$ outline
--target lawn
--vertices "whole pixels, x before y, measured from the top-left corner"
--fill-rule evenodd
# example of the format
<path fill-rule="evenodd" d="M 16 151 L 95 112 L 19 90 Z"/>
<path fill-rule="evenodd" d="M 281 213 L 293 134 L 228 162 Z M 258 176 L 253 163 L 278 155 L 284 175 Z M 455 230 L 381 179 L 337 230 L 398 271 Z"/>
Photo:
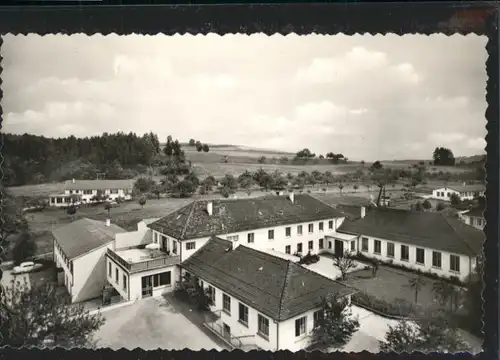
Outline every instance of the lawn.
<path fill-rule="evenodd" d="M 389 303 L 393 303 L 397 299 L 403 299 L 409 302 L 414 303 L 415 292 L 408 285 L 410 279 L 417 277 L 415 274 L 387 267 L 382 265 L 378 271 L 376 277 L 372 277 L 372 270 L 362 270 L 354 272 L 348 275 L 348 279 L 343 282 L 379 299 L 383 300 Z M 429 278 L 423 277 L 425 284 L 419 292 L 417 302 L 420 305 L 425 307 L 440 306 L 435 299 L 433 289 L 433 284 L 437 281 Z"/>

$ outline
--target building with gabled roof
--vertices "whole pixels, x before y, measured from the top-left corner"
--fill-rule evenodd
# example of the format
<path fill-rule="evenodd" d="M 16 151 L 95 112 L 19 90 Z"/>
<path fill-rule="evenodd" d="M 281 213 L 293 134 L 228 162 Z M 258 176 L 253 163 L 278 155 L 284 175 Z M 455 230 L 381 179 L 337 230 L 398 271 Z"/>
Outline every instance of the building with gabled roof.
<path fill-rule="evenodd" d="M 103 222 L 87 218 L 83 218 L 57 228 L 52 231 L 54 238 L 54 258 L 57 268 L 61 269 L 64 276 L 64 283 L 73 302 L 78 302 L 94 298 L 100 296 L 106 280 L 102 275 L 105 268 L 104 255 L 108 248 L 112 248 L 117 234 L 127 233 L 125 230 L 109 221 Z"/>
<path fill-rule="evenodd" d="M 454 186 L 456 185 L 452 185 L 447 187 L 432 190 L 432 197 L 439 200 L 450 201 L 452 194 L 457 195 L 461 201 L 468 200 L 472 200 L 478 197 L 485 197 L 485 184 L 467 184 L 463 183 L 465 184 Z"/>
<path fill-rule="evenodd" d="M 291 193 L 287 196 L 264 196 L 256 198 L 209 200 L 195 201 L 149 225 L 153 231 L 154 241 L 167 249 L 180 249 L 181 262 L 203 245 L 213 234 L 238 244 L 244 244 L 250 247 L 262 250 L 270 249 L 288 254 L 300 253 L 304 254 L 310 251 L 316 253 L 325 248 L 325 237 L 335 233 L 335 229 L 341 224 L 345 217 L 342 212 L 307 194 L 297 194 Z"/>
<path fill-rule="evenodd" d="M 232 337 L 236 339 L 245 339 L 247 347 L 252 343 L 260 349 L 275 351 L 287 349 L 293 351 L 303 349 L 309 344 L 311 333 L 322 310 L 322 299 L 332 293 L 348 299 L 355 290 L 303 267 L 295 263 L 243 245 L 235 247 L 233 242 L 214 236 L 180 265 L 182 271 L 197 277 L 203 288 L 208 289 L 214 303 L 211 310 L 220 316 L 216 322 L 208 325 L 215 330 L 220 329 L 226 337 Z"/>
<path fill-rule="evenodd" d="M 385 208 L 376 208 L 369 211 L 363 216 L 358 219 L 344 221 L 337 231 L 355 237 L 356 247 L 363 255 L 424 271 L 429 271 L 445 277 L 455 276 L 463 280 L 472 272 L 481 253 L 485 237 L 483 232 L 465 224 L 457 218 L 450 217 L 434 212 L 424 212 Z"/>

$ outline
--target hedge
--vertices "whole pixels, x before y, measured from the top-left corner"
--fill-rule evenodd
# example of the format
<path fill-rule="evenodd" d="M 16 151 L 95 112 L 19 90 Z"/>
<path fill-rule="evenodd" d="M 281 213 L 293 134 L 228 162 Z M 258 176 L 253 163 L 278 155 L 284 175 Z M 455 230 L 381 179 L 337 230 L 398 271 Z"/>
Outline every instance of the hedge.
<path fill-rule="evenodd" d="M 397 298 L 392 302 L 388 302 L 363 292 L 354 293 L 351 298 L 353 304 L 387 317 L 400 319 L 401 318 L 412 318 L 420 308 L 417 306 L 404 299 Z"/>

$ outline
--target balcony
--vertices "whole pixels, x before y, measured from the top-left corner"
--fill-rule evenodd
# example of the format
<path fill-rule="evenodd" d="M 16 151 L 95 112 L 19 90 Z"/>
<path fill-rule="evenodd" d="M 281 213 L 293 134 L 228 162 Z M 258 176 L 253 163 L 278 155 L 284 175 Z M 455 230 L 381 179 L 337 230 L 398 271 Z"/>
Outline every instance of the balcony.
<path fill-rule="evenodd" d="M 180 255 L 171 255 L 159 250 L 141 249 L 134 247 L 136 248 L 128 248 L 115 251 L 108 248 L 107 251 L 107 255 L 114 261 L 126 269 L 130 274 L 169 266 L 175 265 L 180 263 Z"/>

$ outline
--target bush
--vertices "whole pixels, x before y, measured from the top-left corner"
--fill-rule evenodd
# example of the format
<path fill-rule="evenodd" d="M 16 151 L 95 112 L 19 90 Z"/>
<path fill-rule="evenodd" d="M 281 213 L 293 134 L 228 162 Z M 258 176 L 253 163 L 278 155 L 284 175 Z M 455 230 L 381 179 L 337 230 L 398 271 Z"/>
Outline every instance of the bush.
<path fill-rule="evenodd" d="M 301 257 L 301 258 L 298 263 L 301 264 L 309 265 L 310 264 L 317 263 L 320 259 L 320 257 L 319 256 L 315 254 L 311 254 L 309 251 L 305 256 Z"/>
<path fill-rule="evenodd" d="M 359 306 L 368 308 L 368 309 L 377 311 L 384 315 L 396 317 L 410 317 L 415 314 L 417 309 L 415 305 L 410 302 L 403 299 L 397 298 L 392 302 L 388 302 L 363 292 L 358 292 L 352 295 L 352 302 Z"/>

